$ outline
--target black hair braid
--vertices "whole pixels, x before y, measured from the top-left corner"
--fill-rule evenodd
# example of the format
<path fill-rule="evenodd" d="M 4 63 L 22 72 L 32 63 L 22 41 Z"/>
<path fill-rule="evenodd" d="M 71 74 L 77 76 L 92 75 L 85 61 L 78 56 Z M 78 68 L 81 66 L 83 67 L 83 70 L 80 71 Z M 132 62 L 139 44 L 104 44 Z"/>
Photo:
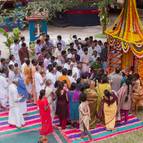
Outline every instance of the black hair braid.
<path fill-rule="evenodd" d="M 130 85 L 128 83 L 127 87 L 128 85 L 127 95 L 125 99 L 125 102 L 127 102 L 129 98 L 128 96 L 130 91 Z"/>

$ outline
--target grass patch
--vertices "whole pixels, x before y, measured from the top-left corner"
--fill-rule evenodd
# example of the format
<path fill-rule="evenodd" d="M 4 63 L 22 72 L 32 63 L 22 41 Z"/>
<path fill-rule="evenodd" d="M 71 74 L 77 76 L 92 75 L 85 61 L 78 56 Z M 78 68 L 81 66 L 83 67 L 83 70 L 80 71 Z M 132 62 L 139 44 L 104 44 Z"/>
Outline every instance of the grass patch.
<path fill-rule="evenodd" d="M 121 135 L 110 139 L 108 139 L 104 141 L 98 142 L 101 143 L 143 143 L 143 129 L 133 132 Z"/>
<path fill-rule="evenodd" d="M 110 138 L 112 139 L 108 139 L 104 141 L 98 142 L 101 143 L 143 143 L 143 129 L 140 129 L 140 130 L 132 132 L 126 134 L 120 135 L 116 137 Z M 137 117 L 141 120 L 143 121 L 143 110 L 140 110 L 138 113 Z"/>
<path fill-rule="evenodd" d="M 97 35 L 96 33 L 95 38 L 99 38 L 103 39 L 107 38 L 105 34 L 101 33 L 98 34 Z"/>

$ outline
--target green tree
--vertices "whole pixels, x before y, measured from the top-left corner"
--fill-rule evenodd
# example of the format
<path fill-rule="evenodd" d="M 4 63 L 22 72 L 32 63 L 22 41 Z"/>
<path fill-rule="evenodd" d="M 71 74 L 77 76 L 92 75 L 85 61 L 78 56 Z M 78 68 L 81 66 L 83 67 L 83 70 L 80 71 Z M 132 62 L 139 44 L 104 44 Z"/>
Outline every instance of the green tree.
<path fill-rule="evenodd" d="M 66 0 L 44 0 L 38 1 L 40 0 L 35 0 L 31 2 L 29 2 L 29 3 L 27 7 L 26 6 L 27 14 L 27 15 L 31 15 L 35 12 L 45 12 L 48 16 L 48 20 L 52 20 L 56 15 L 57 12 L 61 12 L 66 9 L 69 8 L 71 8 L 80 4 L 81 2 L 78 0 L 68 0 L 66 3 Z"/>
<path fill-rule="evenodd" d="M 13 41 L 17 39 L 18 41 L 20 37 L 20 30 L 18 28 L 14 28 L 11 35 L 10 33 L 9 33 L 2 28 L 0 28 L 0 34 L 1 32 L 6 39 L 6 41 L 4 43 L 7 48 L 8 48 L 9 52 L 10 55 L 11 53 L 11 45 L 15 42 Z"/>
<path fill-rule="evenodd" d="M 113 3 L 114 0 L 102 0 L 100 1 L 96 4 L 98 7 L 100 11 L 99 15 L 100 17 L 100 21 L 103 28 L 103 34 L 104 34 L 107 27 L 107 25 L 109 21 L 109 16 L 108 9 L 109 5 Z"/>

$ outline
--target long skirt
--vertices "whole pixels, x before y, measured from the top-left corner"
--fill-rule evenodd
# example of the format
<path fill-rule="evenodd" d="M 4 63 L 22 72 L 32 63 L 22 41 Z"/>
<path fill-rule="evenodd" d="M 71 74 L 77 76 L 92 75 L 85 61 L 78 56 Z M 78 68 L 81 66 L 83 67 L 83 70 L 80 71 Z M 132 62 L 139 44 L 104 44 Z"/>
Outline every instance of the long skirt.
<path fill-rule="evenodd" d="M 79 111 L 78 110 L 79 106 L 79 102 L 72 102 L 71 104 L 70 102 L 70 107 L 69 116 L 70 120 L 75 121 L 79 120 Z"/>
<path fill-rule="evenodd" d="M 105 125 L 107 130 L 113 130 L 115 127 L 116 117 L 117 109 L 117 105 L 115 101 L 114 103 L 109 106 L 108 105 L 107 103 L 104 103 L 104 111 Z"/>
<path fill-rule="evenodd" d="M 40 135 L 48 135 L 53 132 L 52 122 L 50 118 L 50 121 L 49 119 L 47 120 L 43 119 L 45 120 L 42 120 L 42 126 L 40 130 Z"/>

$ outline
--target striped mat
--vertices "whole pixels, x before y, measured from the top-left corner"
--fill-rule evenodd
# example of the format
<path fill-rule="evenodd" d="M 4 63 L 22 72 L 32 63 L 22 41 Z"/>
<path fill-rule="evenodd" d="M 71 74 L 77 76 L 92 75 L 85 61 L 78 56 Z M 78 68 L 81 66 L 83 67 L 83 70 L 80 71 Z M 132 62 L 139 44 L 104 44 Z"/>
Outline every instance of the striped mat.
<path fill-rule="evenodd" d="M 129 118 L 127 123 L 126 124 L 122 122 L 121 124 L 117 126 L 115 131 L 106 131 L 105 127 L 102 125 L 97 125 L 95 129 L 90 130 L 90 132 L 92 136 L 93 141 L 100 141 L 104 140 L 108 138 L 110 138 L 123 134 L 131 132 L 143 128 L 143 122 L 139 120 L 139 119 L 132 115 L 129 115 Z M 61 130 L 62 134 L 65 138 L 68 143 L 81 143 L 90 142 L 87 137 L 86 137 L 82 139 L 80 137 L 81 133 L 79 129 L 72 129 L 68 128 L 70 129 Z"/>
<path fill-rule="evenodd" d="M 39 130 L 41 122 L 40 124 L 40 120 L 39 113 L 37 107 L 37 106 L 32 103 L 28 103 L 28 114 L 24 116 L 26 123 L 24 127 L 20 129 L 18 129 L 14 127 L 9 126 L 7 120 L 8 122 L 8 111 L 0 112 L 0 138 L 2 137 L 6 137 L 27 132 Z M 121 125 L 117 126 L 117 127 L 116 131 L 110 132 L 111 131 L 106 131 L 105 127 L 101 125 L 96 125 L 98 126 L 94 129 L 90 130 L 93 140 L 98 141 L 104 140 L 118 135 L 127 133 L 133 131 L 143 128 L 143 122 L 136 118 L 135 116 L 131 115 L 130 114 L 127 124 L 122 123 Z M 82 143 L 89 142 L 87 137 L 86 137 L 83 139 L 79 138 L 81 133 L 79 129 L 74 129 L 68 128 L 64 130 L 60 130 L 60 134 L 65 138 L 68 143 Z M 54 124 L 57 125 L 59 124 L 59 119 L 57 118 L 54 119 Z M 56 132 L 54 136 L 57 138 L 57 139 L 59 143 L 59 138 L 57 135 Z M 61 140 L 60 143 L 62 143 Z"/>
<path fill-rule="evenodd" d="M 15 127 L 9 126 L 8 121 L 8 113 L 7 111 L 1 112 L 0 113 L 0 138 L 3 137 L 5 137 L 10 136 L 15 134 L 19 134 L 32 131 L 39 130 L 40 126 L 41 122 L 40 124 L 40 119 L 39 112 L 37 108 L 37 106 L 32 103 L 28 103 L 28 114 L 26 115 L 24 115 L 25 122 L 26 122 L 25 126 L 20 129 L 18 129 Z M 54 123 L 56 126 L 59 122 L 58 118 L 55 118 L 54 121 Z"/>

